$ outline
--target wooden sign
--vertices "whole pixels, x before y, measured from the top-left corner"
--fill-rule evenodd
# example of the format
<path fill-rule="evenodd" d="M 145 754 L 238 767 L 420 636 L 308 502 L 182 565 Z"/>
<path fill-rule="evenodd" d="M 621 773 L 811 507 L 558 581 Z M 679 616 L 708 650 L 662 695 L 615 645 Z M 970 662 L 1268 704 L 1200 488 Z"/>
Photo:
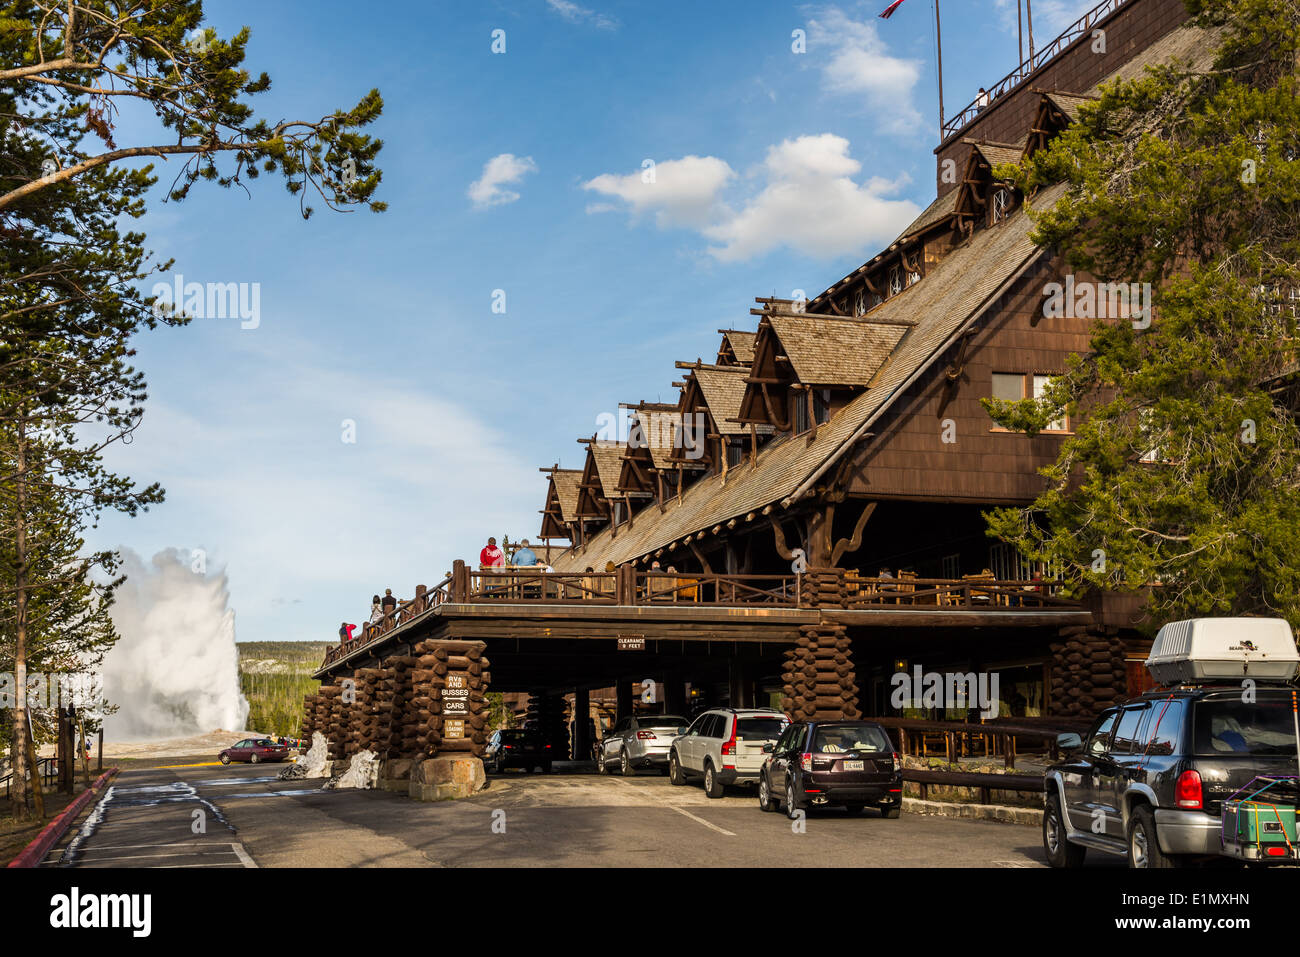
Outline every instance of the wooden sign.
<path fill-rule="evenodd" d="M 458 739 L 464 737 L 464 720 L 452 720 L 444 721 L 443 737 L 449 739 Z"/>
<path fill-rule="evenodd" d="M 467 676 L 463 674 L 448 674 L 446 677 L 446 689 L 467 689 Z"/>
<path fill-rule="evenodd" d="M 617 639 L 617 650 L 622 651 L 644 651 L 646 647 L 646 642 L 644 636 L 619 636 Z"/>
<path fill-rule="evenodd" d="M 443 715 L 469 715 L 469 699 L 468 678 L 465 674 L 456 673 L 446 675 L 446 685 L 442 692 Z"/>

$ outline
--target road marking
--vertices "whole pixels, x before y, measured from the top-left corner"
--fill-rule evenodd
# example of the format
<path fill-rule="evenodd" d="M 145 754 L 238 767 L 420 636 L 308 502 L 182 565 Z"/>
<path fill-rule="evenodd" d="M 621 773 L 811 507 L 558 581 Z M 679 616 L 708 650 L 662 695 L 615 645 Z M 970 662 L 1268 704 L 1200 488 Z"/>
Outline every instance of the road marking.
<path fill-rule="evenodd" d="M 150 769 L 172 769 L 183 768 L 206 767 L 217 766 L 222 763 L 218 761 L 200 763 L 156 766 Z"/>
<path fill-rule="evenodd" d="M 736 834 L 720 827 L 685 810 L 683 807 L 675 805 L 667 805 L 672 809 L 697 822 L 712 830 L 716 831 L 727 836 L 736 836 Z"/>
<path fill-rule="evenodd" d="M 231 847 L 233 851 L 243 864 L 245 868 L 256 868 L 258 867 L 251 857 L 246 851 L 241 843 L 232 843 Z"/>

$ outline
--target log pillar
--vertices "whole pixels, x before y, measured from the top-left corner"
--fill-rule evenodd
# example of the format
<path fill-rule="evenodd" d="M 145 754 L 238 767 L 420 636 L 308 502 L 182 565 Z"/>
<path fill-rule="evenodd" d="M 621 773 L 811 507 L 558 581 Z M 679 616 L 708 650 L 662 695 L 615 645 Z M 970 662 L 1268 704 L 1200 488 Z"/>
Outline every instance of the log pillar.
<path fill-rule="evenodd" d="M 1118 629 L 1112 626 L 1090 625 L 1073 625 L 1060 628 L 1056 641 L 1049 646 L 1053 656 L 1049 662 L 1048 713 L 1053 716 L 1089 718 L 1127 696 L 1127 676 L 1124 647 L 1118 636 Z"/>
<path fill-rule="evenodd" d="M 851 720 L 861 717 L 851 645 L 844 625 L 823 622 L 800 627 L 800 636 L 793 647 L 785 652 L 786 662 L 783 669 L 783 708 L 792 720 Z M 800 602 L 804 607 L 825 608 L 846 608 L 848 597 L 844 570 L 825 567 L 810 568 L 799 578 Z"/>

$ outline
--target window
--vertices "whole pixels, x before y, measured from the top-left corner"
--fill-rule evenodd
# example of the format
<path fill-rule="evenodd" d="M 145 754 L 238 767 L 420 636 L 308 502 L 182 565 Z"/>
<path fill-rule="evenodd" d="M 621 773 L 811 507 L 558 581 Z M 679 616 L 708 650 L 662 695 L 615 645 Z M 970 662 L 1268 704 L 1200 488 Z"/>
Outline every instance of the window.
<path fill-rule="evenodd" d="M 1256 756 L 1274 756 L 1295 759 L 1296 739 L 1289 695 L 1260 694 L 1255 703 L 1246 703 L 1237 698 L 1198 701 L 1195 706 L 1195 753 L 1202 755 L 1246 754 Z"/>
<path fill-rule="evenodd" d="M 1087 750 L 1090 755 L 1102 755 L 1106 753 L 1110 734 L 1118 712 L 1109 712 L 1103 716 L 1089 736 Z"/>
<path fill-rule="evenodd" d="M 904 283 L 904 271 L 902 265 L 895 265 L 890 269 L 889 276 L 889 295 L 894 296 L 900 293 L 905 288 Z"/>
<path fill-rule="evenodd" d="M 736 734 L 738 739 L 748 740 L 775 741 L 781 735 L 786 723 L 784 717 L 750 717 L 737 720 Z"/>
<path fill-rule="evenodd" d="M 960 554 L 954 554 L 945 556 L 941 559 L 941 577 L 947 579 L 957 579 L 960 575 Z"/>
<path fill-rule="evenodd" d="M 994 372 L 992 376 L 992 398 L 1005 401 L 1018 401 L 1027 398 L 1042 398 L 1049 383 L 1053 377 L 1047 374 L 1000 373 Z M 1042 431 L 1049 432 L 1068 431 L 1068 418 L 1062 417 L 1048 423 Z"/>
<path fill-rule="evenodd" d="M 742 462 L 744 453 L 743 445 L 738 441 L 728 439 L 726 449 L 726 460 L 729 467 L 733 467 L 738 465 Z"/>
<path fill-rule="evenodd" d="M 868 308 L 866 303 L 864 290 L 860 289 L 857 293 L 854 302 L 854 315 L 859 316 L 864 315 Z"/>
<path fill-rule="evenodd" d="M 828 421 L 831 416 L 830 405 L 831 393 L 829 389 L 823 389 L 812 392 L 813 400 L 813 415 L 814 421 L 818 424 L 822 424 Z"/>
<path fill-rule="evenodd" d="M 1024 374 L 992 373 L 992 398 L 1009 401 L 1017 401 L 1025 398 L 1024 391 Z"/>
<path fill-rule="evenodd" d="M 1047 375 L 1034 374 L 1033 379 L 1033 397 L 1037 399 L 1042 398 L 1048 384 L 1052 377 Z M 1061 417 L 1048 423 L 1046 427 L 1045 431 L 1065 431 L 1067 428 L 1067 421 L 1065 417 Z"/>
<path fill-rule="evenodd" d="M 1139 743 L 1139 730 L 1141 723 L 1147 712 L 1148 708 L 1144 705 L 1139 707 L 1129 708 L 1122 711 L 1115 733 L 1114 739 L 1110 750 L 1113 754 L 1124 755 L 1132 753 L 1135 745 Z"/>
<path fill-rule="evenodd" d="M 1013 203 L 1013 197 L 1009 188 L 999 187 L 993 192 L 990 205 L 991 209 L 991 219 L 994 224 L 1002 222 L 1009 216 Z"/>
<path fill-rule="evenodd" d="M 1171 700 L 1154 704 L 1152 708 L 1152 717 L 1149 721 L 1141 749 L 1144 754 L 1156 756 L 1166 756 L 1173 755 L 1179 747 L 1184 705 L 1183 700 Z"/>
<path fill-rule="evenodd" d="M 794 392 L 793 401 L 794 405 L 794 434 L 801 434 L 810 430 L 811 424 L 808 407 L 810 399 L 808 393 L 803 391 Z"/>

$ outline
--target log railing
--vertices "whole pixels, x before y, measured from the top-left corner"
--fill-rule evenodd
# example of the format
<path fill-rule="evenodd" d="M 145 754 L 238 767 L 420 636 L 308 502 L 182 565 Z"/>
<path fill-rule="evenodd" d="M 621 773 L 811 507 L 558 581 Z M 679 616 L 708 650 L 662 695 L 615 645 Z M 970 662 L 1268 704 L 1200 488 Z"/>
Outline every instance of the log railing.
<path fill-rule="evenodd" d="M 394 611 L 364 626 L 352 640 L 328 650 L 323 668 L 448 603 L 563 605 L 763 607 L 770 608 L 835 607 L 851 610 L 890 609 L 935 609 L 960 611 L 1079 608 L 1079 602 L 1061 596 L 1059 583 L 1052 581 L 1004 581 L 978 577 L 963 579 L 869 578 L 836 569 L 818 576 L 687 573 L 639 570 L 623 565 L 610 572 L 559 572 L 520 567 L 477 571 L 457 560 L 451 573 L 432 588 L 417 586 L 415 599 L 400 602 Z"/>
<path fill-rule="evenodd" d="M 1078 602 L 1060 596 L 1061 585 L 1054 581 L 1031 581 L 972 578 L 959 580 L 908 578 L 867 578 L 850 576 L 847 580 L 848 589 L 847 606 L 852 609 L 928 606 L 952 610 L 985 610 L 1031 608 L 1078 608 Z"/>

